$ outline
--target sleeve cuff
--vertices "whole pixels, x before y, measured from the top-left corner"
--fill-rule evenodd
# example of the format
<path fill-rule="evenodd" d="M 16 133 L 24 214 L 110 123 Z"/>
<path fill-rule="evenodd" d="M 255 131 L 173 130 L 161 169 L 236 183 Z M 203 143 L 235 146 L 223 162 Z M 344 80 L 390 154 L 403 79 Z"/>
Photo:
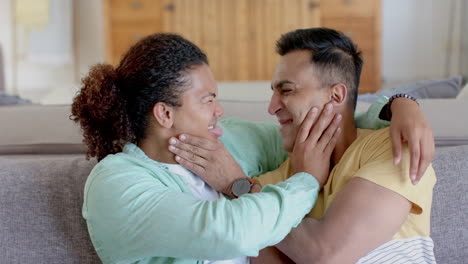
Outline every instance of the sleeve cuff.
<path fill-rule="evenodd" d="M 293 175 L 285 181 L 288 182 L 302 182 L 303 184 L 304 185 L 309 186 L 312 188 L 316 188 L 320 189 L 320 185 L 316 178 L 311 175 L 311 174 L 304 172 L 300 172 Z"/>

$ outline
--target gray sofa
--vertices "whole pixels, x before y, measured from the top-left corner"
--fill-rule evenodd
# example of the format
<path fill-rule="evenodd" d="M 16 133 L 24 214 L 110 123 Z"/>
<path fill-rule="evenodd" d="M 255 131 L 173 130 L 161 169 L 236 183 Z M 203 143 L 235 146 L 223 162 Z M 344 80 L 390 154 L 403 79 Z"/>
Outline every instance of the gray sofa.
<path fill-rule="evenodd" d="M 96 161 L 84 159 L 79 130 L 69 119 L 69 106 L 11 106 L 0 108 L 0 124 L 2 124 L 0 139 L 0 263 L 100 263 L 88 236 L 86 224 L 81 215 L 84 183 Z M 455 143 L 446 137 L 443 141 L 435 128 L 439 144 L 433 165 L 438 177 L 438 182 L 435 188 L 432 215 L 432 236 L 435 242 L 435 252 L 438 263 L 452 263 L 457 264 L 468 263 L 468 141 L 462 141 L 468 138 L 458 137 L 456 143 L 466 143 L 466 145 L 444 147 L 442 143 Z M 247 119 L 262 120 L 270 118 L 262 114 L 266 108 L 265 103 L 251 102 L 239 107 L 240 102 L 224 102 L 226 116 L 236 116 Z"/>

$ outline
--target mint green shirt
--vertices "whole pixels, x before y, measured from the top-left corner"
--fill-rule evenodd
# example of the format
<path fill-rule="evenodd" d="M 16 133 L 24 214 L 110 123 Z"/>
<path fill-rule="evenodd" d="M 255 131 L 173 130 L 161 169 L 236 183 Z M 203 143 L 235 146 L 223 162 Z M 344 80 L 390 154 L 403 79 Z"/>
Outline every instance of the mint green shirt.
<path fill-rule="evenodd" d="M 104 263 L 203 263 L 203 260 L 217 260 L 230 259 L 241 256 L 256 256 L 261 249 L 278 243 L 294 228 L 311 209 L 315 203 L 319 189 L 317 181 L 308 173 L 298 173 L 284 182 L 273 185 L 264 186 L 260 193 L 244 195 L 234 200 L 223 197 L 216 201 L 197 200 L 192 194 L 188 185 L 182 176 L 172 173 L 162 164 L 151 159 L 136 145 L 128 143 L 121 153 L 109 155 L 95 166 L 87 180 L 84 195 L 83 216 L 86 220 L 91 239 L 98 254 Z M 252 177 L 275 169 L 287 158 L 287 153 L 283 150 L 277 124 L 269 123 L 256 123 L 232 119 L 227 119 L 219 122 L 225 134 L 220 138 L 248 177 Z M 370 109 L 367 114 L 359 115 L 356 120 L 358 125 L 369 128 L 366 124 L 376 126 L 386 124 L 376 120 L 384 102 L 384 98 L 375 107 Z"/>

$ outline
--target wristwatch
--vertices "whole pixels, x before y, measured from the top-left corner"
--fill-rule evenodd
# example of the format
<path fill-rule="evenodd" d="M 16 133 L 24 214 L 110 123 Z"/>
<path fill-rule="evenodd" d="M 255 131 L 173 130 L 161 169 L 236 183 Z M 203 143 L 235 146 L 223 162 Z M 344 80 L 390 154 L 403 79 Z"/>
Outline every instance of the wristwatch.
<path fill-rule="evenodd" d="M 231 195 L 235 198 L 237 198 L 242 195 L 251 192 L 252 188 L 256 183 L 255 181 L 250 178 L 246 177 L 247 178 L 241 178 L 234 181 L 231 188 Z"/>

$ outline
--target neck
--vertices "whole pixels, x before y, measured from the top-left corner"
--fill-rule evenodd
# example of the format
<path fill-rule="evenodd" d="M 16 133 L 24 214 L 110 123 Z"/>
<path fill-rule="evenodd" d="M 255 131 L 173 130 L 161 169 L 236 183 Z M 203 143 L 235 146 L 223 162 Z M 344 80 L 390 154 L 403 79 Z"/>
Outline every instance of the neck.
<path fill-rule="evenodd" d="M 354 118 L 353 114 L 343 114 L 343 118 L 340 126 L 341 128 L 341 134 L 340 134 L 336 145 L 331 157 L 331 162 L 332 166 L 336 165 L 341 159 L 348 147 L 354 142 L 357 137 L 357 130 L 355 126 Z"/>
<path fill-rule="evenodd" d="M 177 164 L 174 158 L 174 154 L 168 150 L 169 142 L 169 138 L 172 136 L 166 135 L 151 135 L 153 136 L 148 136 L 144 139 L 139 142 L 138 145 L 148 157 L 154 160 L 159 162 L 173 164 Z"/>

